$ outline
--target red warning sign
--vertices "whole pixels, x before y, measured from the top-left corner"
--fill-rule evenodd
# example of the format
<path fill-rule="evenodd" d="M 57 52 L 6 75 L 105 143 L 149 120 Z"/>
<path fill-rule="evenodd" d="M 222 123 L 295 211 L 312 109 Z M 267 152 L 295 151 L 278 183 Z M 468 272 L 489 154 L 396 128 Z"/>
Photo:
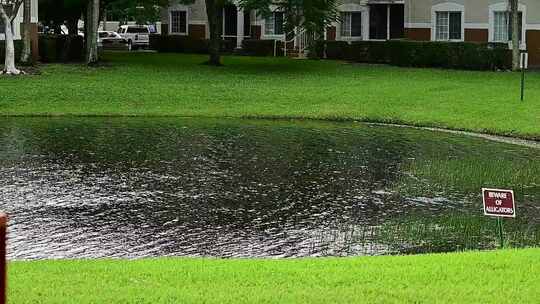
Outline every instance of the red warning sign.
<path fill-rule="evenodd" d="M 512 190 L 508 190 L 494 189 L 483 188 L 482 190 L 484 210 L 484 214 L 489 216 L 502 217 L 515 217 L 516 215 L 515 205 L 514 198 L 514 194 Z"/>

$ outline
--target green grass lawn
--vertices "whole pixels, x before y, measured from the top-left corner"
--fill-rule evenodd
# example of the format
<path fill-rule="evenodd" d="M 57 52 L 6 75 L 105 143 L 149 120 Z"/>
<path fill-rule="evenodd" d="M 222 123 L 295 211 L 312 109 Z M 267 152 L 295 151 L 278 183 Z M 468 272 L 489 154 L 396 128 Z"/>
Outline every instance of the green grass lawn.
<path fill-rule="evenodd" d="M 182 259 L 176 258 L 147 259 L 129 261 L 119 260 L 91 260 L 16 262 L 10 264 L 9 303 L 537 303 L 540 298 L 540 249 L 523 249 L 488 252 L 475 252 L 429 255 L 344 258 L 260 260 Z"/>
<path fill-rule="evenodd" d="M 110 66 L 96 69 L 89 69 L 80 65 L 42 65 L 42 75 L 13 78 L 0 78 L 0 113 L 6 115 L 164 115 L 216 117 L 312 118 L 317 119 L 356 120 L 399 123 L 422 126 L 430 126 L 540 139 L 540 73 L 532 72 L 527 75 L 526 102 L 519 102 L 519 74 L 504 72 L 479 72 L 433 69 L 419 69 L 349 64 L 337 61 L 294 60 L 281 58 L 224 57 L 225 66 L 218 68 L 201 65 L 206 59 L 205 55 L 141 53 L 107 53 L 104 58 Z"/>

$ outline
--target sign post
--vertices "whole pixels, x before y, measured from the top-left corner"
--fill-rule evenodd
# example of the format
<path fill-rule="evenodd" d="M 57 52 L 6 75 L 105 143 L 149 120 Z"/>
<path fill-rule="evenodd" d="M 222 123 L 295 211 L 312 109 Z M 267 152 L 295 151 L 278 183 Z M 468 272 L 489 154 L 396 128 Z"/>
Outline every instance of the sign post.
<path fill-rule="evenodd" d="M 520 59 L 521 79 L 521 101 L 525 100 L 524 99 L 524 95 L 525 79 L 525 70 L 528 69 L 528 53 L 522 51 Z"/>
<path fill-rule="evenodd" d="M 7 218 L 6 214 L 0 212 L 0 304 L 6 304 L 6 286 L 7 286 L 6 282 L 7 278 L 6 267 L 6 244 L 7 222 Z"/>
<path fill-rule="evenodd" d="M 482 188 L 483 203 L 484 209 L 484 214 L 488 216 L 497 217 L 498 231 L 499 236 L 500 240 L 500 247 L 504 249 L 504 238 L 503 223 L 502 218 L 507 217 L 515 218 L 516 214 L 514 196 L 513 190 L 492 189 L 486 188 Z"/>

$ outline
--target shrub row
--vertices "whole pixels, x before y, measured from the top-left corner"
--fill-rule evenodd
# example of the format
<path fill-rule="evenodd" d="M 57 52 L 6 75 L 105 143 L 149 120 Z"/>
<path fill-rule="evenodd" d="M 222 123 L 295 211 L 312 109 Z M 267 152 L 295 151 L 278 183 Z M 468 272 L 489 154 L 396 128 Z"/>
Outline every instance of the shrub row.
<path fill-rule="evenodd" d="M 337 59 L 354 61 L 358 62 L 381 63 L 388 63 L 389 55 L 388 46 L 386 41 L 361 41 L 349 43 L 344 41 L 323 41 L 318 43 L 323 45 L 316 48 L 320 52 L 325 50 L 327 59 Z M 324 54 L 319 54 L 320 58 L 324 56 Z"/>
<path fill-rule="evenodd" d="M 59 62 L 82 61 L 84 60 L 84 38 L 80 36 L 54 35 L 39 35 L 39 49 L 40 61 L 45 62 Z"/>
<path fill-rule="evenodd" d="M 495 43 L 489 43 L 447 42 L 427 42 L 405 41 L 389 41 L 390 54 L 389 58 L 390 64 L 400 66 L 431 67 L 453 68 L 457 69 L 484 70 L 511 69 L 511 52 L 508 48 L 507 44 Z"/>
<path fill-rule="evenodd" d="M 274 48 L 278 56 L 282 56 L 284 52 L 283 49 L 283 43 L 284 42 L 280 41 L 270 40 L 245 39 L 243 42 L 243 53 L 247 55 L 256 56 L 274 56 Z"/>
<path fill-rule="evenodd" d="M 209 40 L 198 39 L 192 38 L 188 36 L 166 35 L 150 35 L 150 48 L 159 52 L 167 52 L 190 53 L 195 53 L 204 54 L 208 53 L 209 44 Z M 222 40 L 221 45 L 221 50 L 224 52 L 229 52 L 233 51 L 236 45 L 236 42 L 231 40 Z"/>
<path fill-rule="evenodd" d="M 370 63 L 387 63 L 399 66 L 424 67 L 435 67 L 476 70 L 484 70 L 507 69 L 511 66 L 511 55 L 506 44 L 455 42 L 429 42 L 398 40 L 391 41 L 361 41 L 349 43 L 341 41 L 320 41 L 317 49 L 322 52 L 319 56 L 325 56 L 329 59 L 337 59 Z"/>

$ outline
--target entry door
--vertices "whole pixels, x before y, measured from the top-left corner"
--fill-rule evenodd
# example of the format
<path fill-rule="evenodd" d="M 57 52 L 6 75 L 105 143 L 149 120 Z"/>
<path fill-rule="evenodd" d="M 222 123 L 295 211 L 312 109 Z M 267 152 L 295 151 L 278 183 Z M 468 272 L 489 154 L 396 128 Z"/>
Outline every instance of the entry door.
<path fill-rule="evenodd" d="M 237 9 L 235 5 L 227 5 L 224 7 L 223 14 L 223 35 L 226 37 L 230 36 L 231 37 L 236 37 L 237 33 Z"/>
<path fill-rule="evenodd" d="M 251 37 L 251 20 L 250 11 L 248 11 L 244 10 L 244 36 L 247 37 Z"/>
<path fill-rule="evenodd" d="M 404 38 L 404 4 L 375 4 L 370 6 L 370 21 L 369 19 L 370 27 L 369 26 L 370 33 L 370 39 L 382 40 Z"/>
<path fill-rule="evenodd" d="M 385 40 L 387 39 L 387 27 L 388 9 L 386 4 L 375 4 L 370 6 L 370 18 L 369 22 L 370 24 L 369 29 L 370 35 L 370 39 Z"/>
<path fill-rule="evenodd" d="M 405 5 L 401 4 L 390 5 L 390 39 L 397 39 L 404 38 L 404 6 Z"/>

